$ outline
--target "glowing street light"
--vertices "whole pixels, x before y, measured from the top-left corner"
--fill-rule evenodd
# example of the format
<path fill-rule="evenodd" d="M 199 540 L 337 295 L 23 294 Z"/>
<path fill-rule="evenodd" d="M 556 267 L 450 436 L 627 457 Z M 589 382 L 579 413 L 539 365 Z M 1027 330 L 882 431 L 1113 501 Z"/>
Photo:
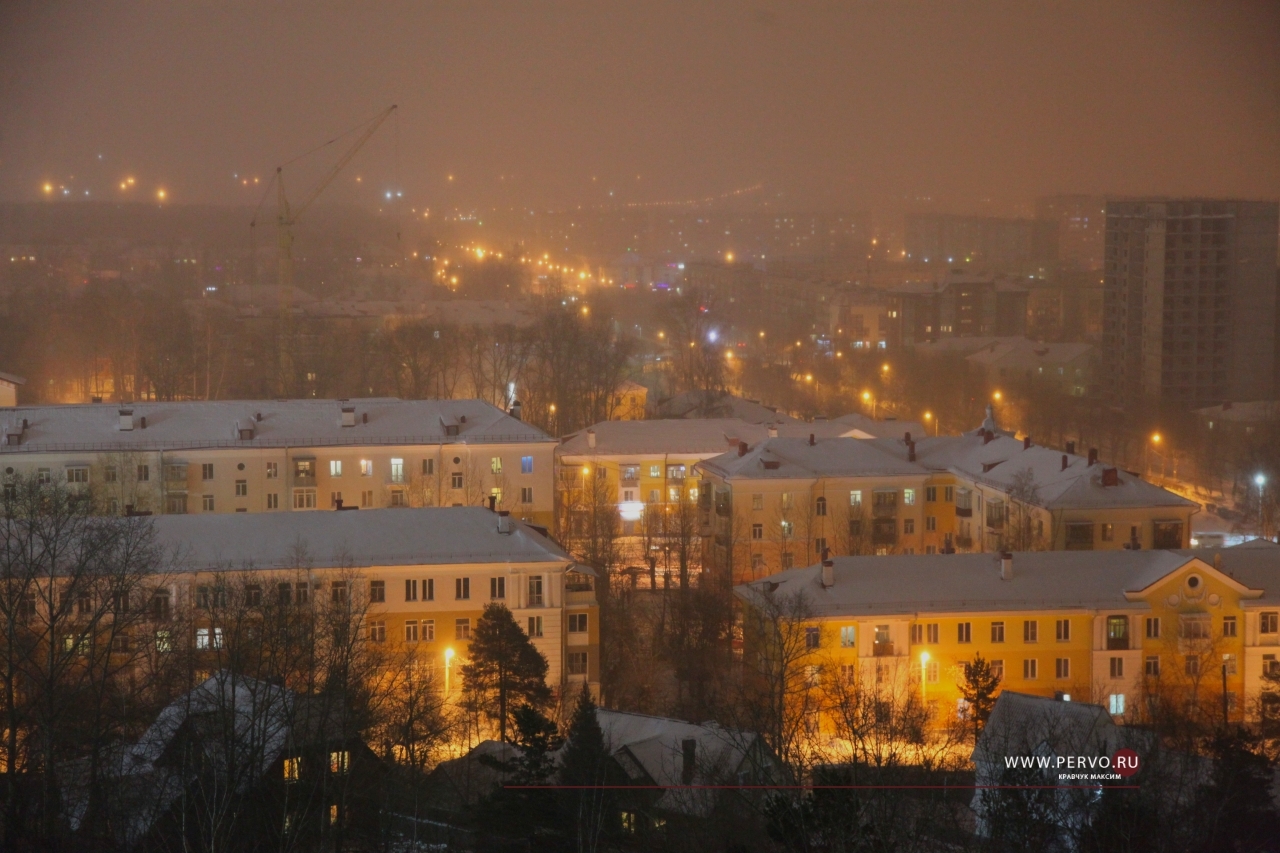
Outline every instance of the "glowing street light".
<path fill-rule="evenodd" d="M 1156 444 L 1158 445 L 1162 440 L 1161 435 L 1157 432 L 1152 435 L 1151 439 L 1152 443 Z"/>
<path fill-rule="evenodd" d="M 932 421 L 935 426 L 935 436 L 939 435 L 940 421 L 934 417 L 934 415 L 930 412 L 925 412 L 923 416 L 926 423 L 926 431 L 927 429 L 927 422 Z"/>
<path fill-rule="evenodd" d="M 993 400 L 996 402 L 1000 402 L 1002 399 L 1002 393 L 999 391 L 995 391 L 993 394 Z"/>
<path fill-rule="evenodd" d="M 447 699 L 450 693 L 450 680 L 451 662 L 455 655 L 454 649 L 450 647 L 445 649 L 444 653 L 445 671 L 444 693 Z"/>
<path fill-rule="evenodd" d="M 922 700 L 926 699 L 927 683 L 927 666 L 930 659 L 930 655 L 927 651 L 923 651 L 920 656 L 921 668 L 921 684 Z"/>

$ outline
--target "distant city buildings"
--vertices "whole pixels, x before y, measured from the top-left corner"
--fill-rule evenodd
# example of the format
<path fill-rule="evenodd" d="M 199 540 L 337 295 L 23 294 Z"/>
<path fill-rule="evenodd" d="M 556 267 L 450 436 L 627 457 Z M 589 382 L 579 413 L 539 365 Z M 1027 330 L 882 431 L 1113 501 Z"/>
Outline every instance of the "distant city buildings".
<path fill-rule="evenodd" d="M 1140 400 L 1200 408 L 1217 402 L 1273 399 L 1276 395 L 1277 239 L 1280 220 L 1277 202 L 1194 199 L 1132 199 L 1107 203 L 1105 287 L 1105 326 L 1102 350 L 1103 391 L 1113 402 L 1123 404 Z"/>
<path fill-rule="evenodd" d="M 898 348 L 955 337 L 1025 336 L 1027 327 L 1027 290 L 1018 283 L 992 277 L 967 275 L 961 271 L 953 271 L 940 281 L 908 284 L 889 290 L 889 347 Z"/>
<path fill-rule="evenodd" d="M 957 266 L 995 273 L 1042 274 L 1053 266 L 1058 259 L 1059 223 L 1051 219 L 1023 219 L 928 213 L 906 214 L 905 225 L 905 260 L 949 268 Z"/>
<path fill-rule="evenodd" d="M 1058 224 L 1058 259 L 1066 264 L 1086 270 L 1100 270 L 1103 264 L 1105 221 L 1105 199 L 1100 196 L 1081 194 L 1059 194 L 1036 199 L 1036 219 L 1040 221 L 1052 221 Z"/>

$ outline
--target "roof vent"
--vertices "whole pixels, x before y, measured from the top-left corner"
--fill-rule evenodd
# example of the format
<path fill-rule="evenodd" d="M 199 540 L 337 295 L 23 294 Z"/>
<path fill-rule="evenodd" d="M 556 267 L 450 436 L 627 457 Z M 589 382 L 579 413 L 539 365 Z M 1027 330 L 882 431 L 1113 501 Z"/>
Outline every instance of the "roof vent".
<path fill-rule="evenodd" d="M 1117 468 L 1111 467 L 1103 469 L 1101 483 L 1105 487 L 1120 486 Z"/>
<path fill-rule="evenodd" d="M 768 470 L 776 470 L 780 468 L 781 460 L 762 459 L 761 461 L 764 468 Z"/>
<path fill-rule="evenodd" d="M 509 415 L 517 420 L 522 420 L 522 403 L 518 399 L 514 399 L 508 411 Z"/>
<path fill-rule="evenodd" d="M 767 429 L 769 438 L 778 438 L 778 428 L 776 424 L 770 424 Z"/>
<path fill-rule="evenodd" d="M 904 442 L 908 444 L 912 443 L 911 433 L 908 430 L 904 435 Z"/>
<path fill-rule="evenodd" d="M 586 432 L 587 436 L 587 441 L 588 447 L 594 449 L 597 445 L 597 440 L 596 433 L 594 429 L 589 428 Z"/>
<path fill-rule="evenodd" d="M 738 444 L 738 456 L 740 457 L 745 456 L 749 448 L 748 444 L 744 441 L 740 441 Z"/>
<path fill-rule="evenodd" d="M 1065 471 L 1069 466 L 1069 457 L 1067 454 L 1063 454 L 1061 458 L 1061 470 Z"/>
<path fill-rule="evenodd" d="M 1013 552 L 1001 552 L 1000 558 L 1001 564 L 1001 579 L 1005 581 L 1010 581 L 1013 577 Z"/>
<path fill-rule="evenodd" d="M 237 436 L 239 440 L 253 440 L 255 431 L 255 422 L 251 419 L 245 419 L 237 422 Z"/>
<path fill-rule="evenodd" d="M 1097 448 L 1089 448 L 1088 453 L 1088 465 L 1092 466 L 1098 463 L 1098 452 Z"/>
<path fill-rule="evenodd" d="M 256 422 L 260 422 L 263 420 L 263 416 L 261 412 L 254 412 L 254 419 Z"/>
<path fill-rule="evenodd" d="M 464 424 L 468 421 L 466 415 L 461 415 L 459 418 L 459 423 Z"/>
<path fill-rule="evenodd" d="M 1026 450 L 1030 449 L 1032 445 L 1032 441 L 1029 435 L 1024 437 L 1023 444 L 1023 449 Z"/>
<path fill-rule="evenodd" d="M 834 561 L 828 559 L 824 559 L 821 564 L 821 582 L 823 587 L 828 589 L 834 586 Z"/>
<path fill-rule="evenodd" d="M 907 441 L 908 459 L 909 462 L 916 462 L 916 445 L 914 441 L 909 440 Z"/>
<path fill-rule="evenodd" d="M 368 413 L 364 411 L 361 415 L 361 419 L 363 424 L 368 424 Z"/>
<path fill-rule="evenodd" d="M 133 409 L 118 409 L 119 423 L 118 430 L 125 431 L 132 431 L 134 427 Z"/>
<path fill-rule="evenodd" d="M 355 406 L 343 405 L 341 408 L 341 427 L 353 427 L 356 425 Z"/>
<path fill-rule="evenodd" d="M 502 511 L 498 513 L 497 524 L 497 531 L 499 534 L 510 535 L 514 529 L 514 524 L 507 511 Z"/>
<path fill-rule="evenodd" d="M 147 427 L 147 418 L 143 415 L 140 419 L 140 428 L 145 430 Z"/>
<path fill-rule="evenodd" d="M 1067 441 L 1066 444 L 1066 452 L 1069 454 L 1074 455 L 1076 451 L 1076 441 Z"/>
<path fill-rule="evenodd" d="M 983 444 L 985 445 L 991 442 L 995 438 L 993 431 L 989 430 L 983 430 Z"/>
<path fill-rule="evenodd" d="M 815 438 L 815 434 L 811 433 L 809 435 L 809 446 L 815 446 L 816 443 Z"/>

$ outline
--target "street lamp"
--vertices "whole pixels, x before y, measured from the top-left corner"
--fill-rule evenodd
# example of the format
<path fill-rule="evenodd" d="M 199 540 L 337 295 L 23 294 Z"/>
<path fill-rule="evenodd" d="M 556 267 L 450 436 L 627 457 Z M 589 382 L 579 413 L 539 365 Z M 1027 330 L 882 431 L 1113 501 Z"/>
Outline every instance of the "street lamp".
<path fill-rule="evenodd" d="M 1266 476 L 1262 473 L 1257 473 L 1254 478 L 1254 482 L 1258 488 L 1259 496 L 1259 537 L 1266 538 L 1264 519 L 1264 509 L 1263 502 L 1264 488 L 1266 481 Z"/>
<path fill-rule="evenodd" d="M 1002 393 L 998 390 L 993 393 L 993 400 L 998 403 L 1002 400 Z"/>
<path fill-rule="evenodd" d="M 927 430 L 927 422 L 933 420 L 935 427 L 935 437 L 939 435 L 940 421 L 934 418 L 933 414 L 930 412 L 926 412 L 923 416 L 926 423 L 926 432 Z"/>
<path fill-rule="evenodd" d="M 451 648 L 446 648 L 444 653 L 445 671 L 444 691 L 446 699 L 450 693 L 450 676 L 451 664 L 456 652 Z"/>
<path fill-rule="evenodd" d="M 875 420 L 876 406 L 877 401 L 873 397 L 869 391 L 864 391 L 862 394 L 862 401 L 871 403 L 872 409 L 872 419 Z"/>
<path fill-rule="evenodd" d="M 930 655 L 927 651 L 923 651 L 920 656 L 921 666 L 921 685 L 922 701 L 927 698 L 926 692 L 927 688 L 927 665 L 930 659 Z"/>

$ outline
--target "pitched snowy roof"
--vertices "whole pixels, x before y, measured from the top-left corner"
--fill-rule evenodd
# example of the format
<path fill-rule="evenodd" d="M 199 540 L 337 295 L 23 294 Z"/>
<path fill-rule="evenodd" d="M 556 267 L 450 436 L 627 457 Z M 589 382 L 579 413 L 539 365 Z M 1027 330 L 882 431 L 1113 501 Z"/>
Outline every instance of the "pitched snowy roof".
<path fill-rule="evenodd" d="M 820 477 L 927 475 L 927 469 L 915 463 L 900 459 L 888 452 L 875 441 L 842 437 L 818 439 L 811 445 L 807 438 L 779 437 L 765 440 L 750 448 L 744 456 L 734 450 L 699 463 L 702 469 L 716 474 L 725 479 L 803 479 Z"/>
<path fill-rule="evenodd" d="M 484 444 L 550 442 L 554 440 L 541 430 L 481 400 L 403 400 L 392 398 L 365 398 L 346 401 L 328 400 L 147 402 L 119 405 L 27 406 L 6 410 L 6 420 L 18 423 L 28 421 L 19 446 L 0 445 L 0 452 L 71 451 L 138 451 L 165 449 L 295 447 L 436 444 L 441 443 Z M 355 407 L 355 426 L 342 427 L 342 406 Z M 123 410 L 132 411 L 133 429 L 120 429 Z M 238 425 L 253 426 L 253 438 L 240 439 Z"/>
<path fill-rule="evenodd" d="M 1002 435 L 986 443 L 980 435 L 967 434 L 960 436 L 928 437 L 915 442 L 917 463 L 931 470 L 948 471 L 1007 492 L 1015 483 L 1015 477 L 1025 478 L 1029 469 L 1039 494 L 1037 505 L 1051 509 L 1069 509 L 1144 507 L 1195 508 L 1198 504 L 1122 470 L 1117 470 L 1117 485 L 1102 486 L 1104 465 L 1089 466 L 1087 458 L 1036 445 L 1025 447 L 1023 441 Z M 887 452 L 905 459 L 909 451 L 901 439 L 881 439 L 873 442 Z M 1061 464 L 1065 455 L 1067 466 Z"/>
<path fill-rule="evenodd" d="M 736 418 L 690 419 L 673 418 L 657 420 L 610 421 L 598 423 L 588 429 L 595 431 L 595 448 L 590 448 L 588 433 L 585 429 L 564 437 L 558 449 L 559 456 L 646 456 L 671 454 L 676 456 L 709 458 L 733 448 L 735 453 L 739 442 L 757 443 L 768 438 L 769 425 L 752 423 Z M 851 431 L 848 426 L 832 421 L 806 423 L 793 420 L 775 425 L 780 435 L 806 437 L 811 433 L 824 437 L 840 436 Z"/>
<path fill-rule="evenodd" d="M 821 564 L 783 572 L 735 588 L 735 595 L 748 603 L 772 589 L 779 596 L 803 594 L 815 616 L 824 618 L 904 615 L 919 612 L 977 612 L 1034 609 L 1129 609 L 1146 606 L 1129 600 L 1125 594 L 1142 590 L 1198 557 L 1207 557 L 1202 551 L 1120 550 L 1020 552 L 1014 554 L 1012 579 L 1002 580 L 998 553 L 840 557 L 833 558 L 834 585 L 826 589 L 821 585 Z M 1263 551 L 1223 552 L 1223 572 L 1258 596 L 1250 602 L 1280 601 L 1280 557 Z"/>
<path fill-rule="evenodd" d="M 498 532 L 499 516 L 487 509 L 475 507 L 442 507 L 438 508 L 397 508 L 351 511 L 332 511 L 161 515 L 152 519 L 161 546 L 179 555 L 178 570 L 195 571 L 224 568 L 297 568 L 299 547 L 303 547 L 312 567 L 431 565 L 502 562 L 517 563 L 571 563 L 571 557 L 551 539 L 508 517 L 511 533 Z"/>
<path fill-rule="evenodd" d="M 680 418 L 731 417 L 758 424 L 785 422 L 800 422 L 795 418 L 754 401 L 721 391 L 692 390 L 675 396 L 658 404 L 657 411 L 663 417 Z"/>
<path fill-rule="evenodd" d="M 886 419 L 876 420 L 859 413 L 851 413 L 832 419 L 833 422 L 850 428 L 851 432 L 845 434 L 855 438 L 904 438 L 906 433 L 910 433 L 914 439 L 925 435 L 925 428 L 921 423 L 907 420 Z"/>

